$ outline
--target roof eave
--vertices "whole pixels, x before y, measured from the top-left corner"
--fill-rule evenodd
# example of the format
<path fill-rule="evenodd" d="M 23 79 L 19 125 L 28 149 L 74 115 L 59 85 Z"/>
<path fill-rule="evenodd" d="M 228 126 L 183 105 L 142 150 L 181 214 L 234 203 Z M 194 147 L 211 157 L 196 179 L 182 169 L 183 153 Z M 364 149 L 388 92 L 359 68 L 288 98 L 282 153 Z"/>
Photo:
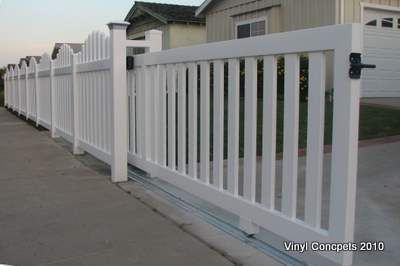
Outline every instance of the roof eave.
<path fill-rule="evenodd" d="M 196 24 L 205 25 L 205 22 L 203 21 L 199 21 L 187 20 L 171 19 L 166 22 L 171 23 L 181 23 L 185 24 L 189 23 L 192 24 Z"/>
<path fill-rule="evenodd" d="M 135 6 L 134 4 L 128 13 L 125 18 L 125 22 L 126 21 L 128 22 L 130 18 L 135 11 L 137 6 L 136 7 L 136 3 Z"/>
<path fill-rule="evenodd" d="M 156 13 L 149 9 L 137 3 L 131 9 L 125 19 L 125 21 L 129 22 L 129 21 L 136 10 L 140 10 L 139 9 L 147 13 L 158 20 L 165 24 L 168 22 L 166 18 L 157 13 Z"/>
<path fill-rule="evenodd" d="M 205 0 L 196 11 L 195 14 L 195 16 L 198 16 L 202 14 L 205 10 L 211 3 L 214 0 Z"/>

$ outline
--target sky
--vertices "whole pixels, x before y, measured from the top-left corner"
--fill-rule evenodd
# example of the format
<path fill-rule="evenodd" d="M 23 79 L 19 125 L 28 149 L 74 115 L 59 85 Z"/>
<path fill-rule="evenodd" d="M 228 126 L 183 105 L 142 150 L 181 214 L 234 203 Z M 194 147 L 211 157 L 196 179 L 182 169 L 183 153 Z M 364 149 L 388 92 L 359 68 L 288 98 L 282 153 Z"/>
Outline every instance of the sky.
<path fill-rule="evenodd" d="M 125 17 L 134 3 L 134 0 L 0 0 L 0 68 L 10 63 L 17 63 L 21 57 L 41 55 L 46 52 L 50 53 L 55 42 L 62 42 L 79 43 L 83 42 L 89 33 L 96 30 L 107 31 L 106 24 L 111 21 L 123 21 Z M 148 2 L 157 2 L 188 5 L 200 5 L 204 0 L 142 0 Z"/>

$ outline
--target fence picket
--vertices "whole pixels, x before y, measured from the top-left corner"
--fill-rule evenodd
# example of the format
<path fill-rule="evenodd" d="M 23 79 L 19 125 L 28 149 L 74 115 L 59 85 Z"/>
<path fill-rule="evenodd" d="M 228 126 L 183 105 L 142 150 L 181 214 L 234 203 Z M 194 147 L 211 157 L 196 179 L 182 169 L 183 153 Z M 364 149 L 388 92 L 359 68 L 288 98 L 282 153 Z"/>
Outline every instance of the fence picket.
<path fill-rule="evenodd" d="M 144 85 L 144 69 L 142 68 L 137 71 L 139 71 L 138 76 L 137 99 L 137 108 L 138 106 L 137 115 L 137 119 L 138 123 L 137 128 L 138 139 L 137 140 L 138 148 L 138 152 L 143 159 L 144 155 L 144 143 L 145 145 L 144 138 L 144 126 L 143 122 L 144 116 L 143 95 Z"/>
<path fill-rule="evenodd" d="M 143 121 L 144 125 L 144 141 L 145 145 L 144 152 L 144 157 L 151 161 L 152 158 L 152 148 L 153 142 L 151 141 L 152 131 L 152 126 L 151 128 L 152 122 L 152 97 L 151 93 L 153 84 L 151 75 L 152 69 L 151 67 L 145 67 L 144 70 L 144 82 L 143 86 L 144 90 L 143 92 L 144 102 L 144 115 L 145 117 Z"/>
<path fill-rule="evenodd" d="M 245 116 L 244 149 L 244 177 L 243 196 L 250 201 L 255 202 L 256 174 L 256 151 L 257 129 L 257 59 L 253 57 L 249 57 L 245 59 Z"/>
<path fill-rule="evenodd" d="M 264 59 L 263 101 L 263 117 L 262 144 L 263 142 L 262 151 L 262 178 L 261 185 L 262 183 L 261 203 L 269 209 L 274 209 L 275 203 L 275 176 L 276 144 L 277 98 L 277 61 L 275 56 L 266 56 Z"/>
<path fill-rule="evenodd" d="M 167 97 L 167 84 L 166 69 L 164 65 L 159 65 L 159 84 L 158 86 L 160 98 L 159 104 L 160 108 L 160 128 L 158 132 L 159 134 L 160 145 L 159 154 L 159 164 L 165 167 L 167 163 L 166 161 L 167 157 L 167 140 L 166 136 L 167 132 L 167 101 L 166 103 Z"/>
<path fill-rule="evenodd" d="M 130 118 L 130 149 L 129 149 L 132 153 L 136 153 L 136 101 L 136 77 L 135 77 L 137 73 L 136 71 L 131 71 L 128 75 L 128 79 L 130 83 L 130 86 L 128 85 L 130 89 Z"/>
<path fill-rule="evenodd" d="M 239 59 L 229 59 L 228 66 L 228 74 L 229 78 L 228 85 L 228 149 L 228 172 L 227 185 L 228 191 L 234 194 L 234 195 L 238 195 L 238 191 L 239 151 L 239 99 L 240 95 L 239 86 L 240 81 L 239 80 Z"/>
<path fill-rule="evenodd" d="M 160 105 L 160 66 L 158 65 L 153 67 L 153 99 L 152 97 L 153 104 L 153 125 L 152 123 L 153 129 L 153 137 L 154 141 L 153 146 L 153 158 L 154 162 L 159 163 L 160 155 L 159 157 L 161 141 L 160 140 L 160 127 L 161 129 L 160 120 L 160 116 L 163 115 L 159 113 L 161 112 Z"/>
<path fill-rule="evenodd" d="M 213 131 L 214 135 L 213 136 L 213 184 L 221 190 L 223 189 L 223 171 L 224 149 L 224 64 L 223 60 L 213 61 L 214 73 L 214 88 L 213 86 L 214 94 L 214 108 Z"/>
<path fill-rule="evenodd" d="M 176 169 L 176 131 L 175 127 L 176 121 L 176 67 L 173 65 L 168 65 L 167 68 L 168 75 L 167 73 L 168 95 L 168 167 L 174 170 Z"/>
<path fill-rule="evenodd" d="M 322 189 L 323 159 L 324 133 L 325 98 L 325 55 L 322 53 L 309 53 L 309 96 L 307 142 L 306 176 L 305 201 L 305 222 L 311 225 L 311 226 L 320 227 L 321 219 Z"/>
<path fill-rule="evenodd" d="M 186 174 L 186 66 L 181 63 L 178 67 L 178 171 L 183 174 Z"/>
<path fill-rule="evenodd" d="M 299 55 L 295 54 L 285 55 L 285 83 L 284 118 L 284 140 L 283 163 L 282 186 L 282 207 L 282 213 L 291 218 L 295 218 L 296 214 L 297 191 L 298 143 L 299 121 Z"/>
<path fill-rule="evenodd" d="M 193 178 L 197 178 L 197 116 L 198 118 L 197 111 L 197 101 L 198 89 L 197 85 L 198 79 L 198 74 L 197 70 L 198 70 L 197 64 L 191 62 L 188 66 L 188 118 L 188 146 L 189 144 L 188 151 L 188 175 Z"/>
<path fill-rule="evenodd" d="M 200 87 L 201 85 L 200 94 L 201 99 L 200 102 L 201 106 L 200 107 L 200 175 L 199 179 L 207 184 L 210 183 L 210 170 L 209 166 L 210 156 L 210 66 L 208 62 L 200 62 Z"/>

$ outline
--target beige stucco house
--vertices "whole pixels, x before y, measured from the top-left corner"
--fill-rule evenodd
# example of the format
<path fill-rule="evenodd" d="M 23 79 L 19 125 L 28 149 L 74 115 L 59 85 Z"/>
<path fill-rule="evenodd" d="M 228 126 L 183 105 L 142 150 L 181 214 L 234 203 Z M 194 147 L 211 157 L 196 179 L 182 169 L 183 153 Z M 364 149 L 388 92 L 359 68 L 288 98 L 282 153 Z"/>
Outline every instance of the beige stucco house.
<path fill-rule="evenodd" d="M 190 6 L 166 4 L 143 2 L 136 1 L 124 20 L 131 23 L 127 30 L 127 38 L 133 40 L 139 40 L 144 39 L 145 33 L 146 31 L 154 29 L 161 30 L 163 34 L 162 41 L 163 41 L 162 48 L 167 49 L 193 45 L 207 42 L 206 41 L 205 19 L 194 15 L 198 7 L 196 6 Z M 136 49 L 136 52 L 140 53 L 140 49 Z"/>
<path fill-rule="evenodd" d="M 213 42 L 295 30 L 330 25 L 348 23 L 363 23 L 364 61 L 377 65 L 377 69 L 364 71 L 362 79 L 362 96 L 367 97 L 400 97 L 400 38 L 400 0 L 207 0 L 196 10 L 196 15 L 206 19 L 207 42 Z M 330 67 L 328 64 L 328 87 L 332 86 L 332 60 L 328 60 Z"/>

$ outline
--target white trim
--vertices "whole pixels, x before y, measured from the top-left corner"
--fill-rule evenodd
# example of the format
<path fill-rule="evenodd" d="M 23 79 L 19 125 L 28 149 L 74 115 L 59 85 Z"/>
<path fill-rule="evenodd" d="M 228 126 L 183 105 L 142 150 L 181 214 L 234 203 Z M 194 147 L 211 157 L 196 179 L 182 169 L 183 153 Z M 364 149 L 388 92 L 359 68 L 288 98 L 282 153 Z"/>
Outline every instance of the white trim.
<path fill-rule="evenodd" d="M 365 16 L 365 9 L 371 9 L 380 11 L 399 12 L 400 14 L 400 7 L 398 7 L 383 5 L 374 4 L 362 2 L 360 4 L 361 9 L 360 22 L 361 23 L 363 28 L 364 28 L 365 24 L 364 20 Z M 398 23 L 395 20 L 399 18 L 400 18 L 400 16 L 393 16 L 394 19 L 393 24 L 393 29 L 397 29 L 397 27 Z M 382 23 L 381 19 L 378 21 L 379 18 L 377 18 L 377 28 L 382 28 Z"/>
<path fill-rule="evenodd" d="M 345 0 L 340 0 L 340 24 L 344 24 L 345 22 Z"/>
<path fill-rule="evenodd" d="M 201 14 L 213 0 L 207 0 L 203 2 L 200 6 L 195 12 L 195 16 L 197 16 Z"/>
<path fill-rule="evenodd" d="M 385 5 L 374 4 L 362 2 L 360 3 L 361 13 L 360 18 L 360 22 L 364 27 L 364 15 L 365 9 L 374 9 L 379 10 L 396 12 L 400 12 L 400 7 L 389 6 Z"/>
<path fill-rule="evenodd" d="M 363 15 L 363 13 L 365 8 L 375 9 L 388 11 L 399 12 L 400 12 L 400 7 L 397 7 L 385 5 L 374 4 L 362 2 L 360 3 L 362 10 L 361 9 Z M 361 22 L 363 22 L 362 20 Z M 362 17 L 363 19 L 363 16 Z"/>
<path fill-rule="evenodd" d="M 235 23 L 234 33 L 235 35 L 235 39 L 237 39 L 237 32 L 238 26 L 242 25 L 249 24 L 257 22 L 265 21 L 265 34 L 263 35 L 267 35 L 269 33 L 268 30 L 268 16 L 264 16 L 255 18 L 252 19 L 244 20 L 236 22 Z M 249 36 L 252 37 L 257 37 L 255 36 Z"/>

